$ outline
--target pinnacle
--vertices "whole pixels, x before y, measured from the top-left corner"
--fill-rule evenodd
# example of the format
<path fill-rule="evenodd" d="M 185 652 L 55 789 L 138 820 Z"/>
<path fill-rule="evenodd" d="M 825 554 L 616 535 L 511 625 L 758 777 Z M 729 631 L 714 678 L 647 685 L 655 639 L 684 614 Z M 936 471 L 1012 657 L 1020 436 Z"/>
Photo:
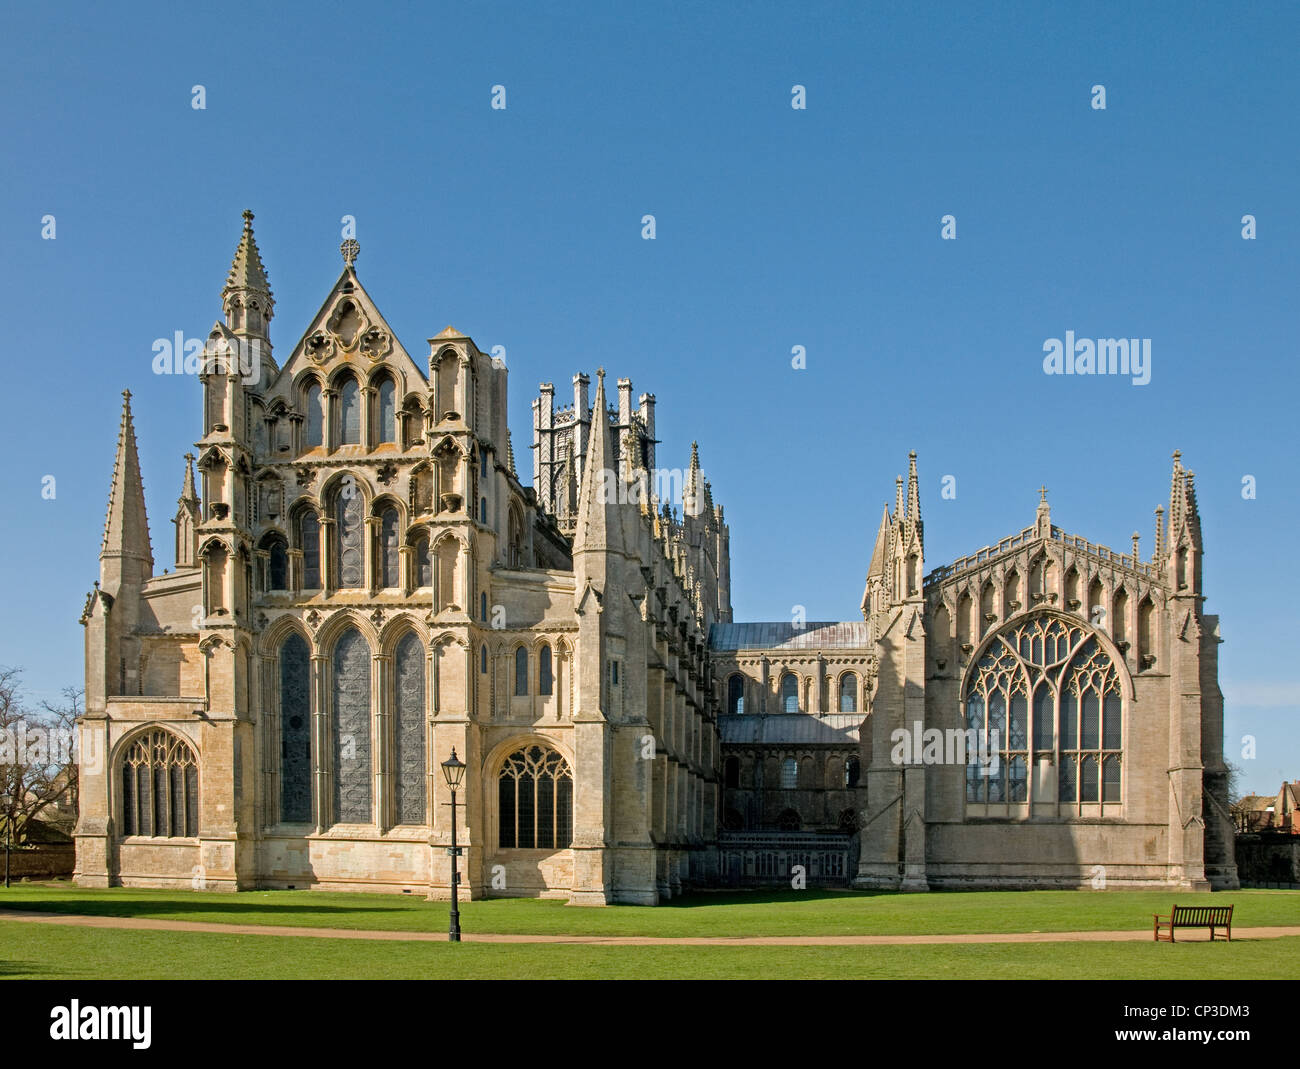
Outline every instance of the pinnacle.
<path fill-rule="evenodd" d="M 223 298 L 233 291 L 242 289 L 259 291 L 270 297 L 271 293 L 268 279 L 264 268 L 252 229 L 253 212 L 246 210 L 243 214 L 244 224 L 239 243 L 222 294 Z"/>

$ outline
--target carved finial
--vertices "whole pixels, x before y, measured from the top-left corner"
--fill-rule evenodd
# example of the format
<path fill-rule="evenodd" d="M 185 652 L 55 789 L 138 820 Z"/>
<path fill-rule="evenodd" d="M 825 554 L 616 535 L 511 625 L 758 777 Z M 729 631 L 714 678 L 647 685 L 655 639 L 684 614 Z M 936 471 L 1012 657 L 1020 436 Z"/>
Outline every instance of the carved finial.
<path fill-rule="evenodd" d="M 244 221 L 244 230 L 251 230 L 251 225 L 254 218 L 254 213 L 250 210 L 245 209 L 242 214 L 242 217 Z"/>
<path fill-rule="evenodd" d="M 605 369 L 602 367 L 598 367 L 597 374 L 598 379 L 602 384 L 605 374 Z"/>
<path fill-rule="evenodd" d="M 340 249 L 342 256 L 346 266 L 352 267 L 359 253 L 360 249 L 359 243 L 353 238 L 348 238 L 341 244 Z"/>
<path fill-rule="evenodd" d="M 125 403 L 129 405 L 130 400 L 132 396 L 130 389 L 125 389 L 121 392 Z"/>

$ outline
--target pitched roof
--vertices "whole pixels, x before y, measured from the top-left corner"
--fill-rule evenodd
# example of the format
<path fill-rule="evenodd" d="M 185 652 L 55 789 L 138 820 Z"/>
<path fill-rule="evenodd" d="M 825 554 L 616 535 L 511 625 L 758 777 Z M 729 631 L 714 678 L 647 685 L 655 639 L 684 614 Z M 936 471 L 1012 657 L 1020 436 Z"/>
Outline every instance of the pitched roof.
<path fill-rule="evenodd" d="M 800 713 L 794 714 L 722 716 L 718 720 L 721 742 L 725 744 L 810 744 L 855 745 L 859 742 L 859 730 L 864 718 L 862 714 L 835 714 L 820 716 Z"/>
<path fill-rule="evenodd" d="M 716 651 L 734 651 L 756 649 L 808 650 L 829 649 L 866 649 L 870 647 L 869 626 L 865 621 L 833 622 L 808 622 L 801 628 L 796 628 L 793 622 L 714 623 L 710 628 L 709 647 Z"/>

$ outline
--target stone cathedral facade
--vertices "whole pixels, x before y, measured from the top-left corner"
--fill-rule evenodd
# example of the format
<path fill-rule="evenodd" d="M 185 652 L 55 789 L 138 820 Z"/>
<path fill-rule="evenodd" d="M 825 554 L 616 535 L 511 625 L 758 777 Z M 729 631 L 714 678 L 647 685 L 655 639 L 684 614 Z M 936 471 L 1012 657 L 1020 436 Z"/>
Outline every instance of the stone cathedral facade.
<path fill-rule="evenodd" d="M 454 752 L 469 766 L 456 811 L 463 895 L 559 896 L 575 904 L 657 903 L 690 887 L 787 881 L 796 863 L 814 881 L 886 888 L 1084 886 L 1236 886 L 1223 759 L 1217 618 L 1203 613 L 1201 533 L 1192 477 L 1176 456 L 1167 525 L 1160 509 L 1152 558 L 1097 547 L 1052 525 L 1044 494 L 1030 528 L 926 575 L 915 455 L 871 547 L 861 621 L 799 625 L 732 621 L 729 529 L 694 449 L 681 470 L 660 467 L 652 393 L 635 398 L 629 380 L 574 375 L 572 404 L 558 406 L 550 383 L 533 403 L 532 486 L 521 483 L 506 418 L 507 369 L 450 326 L 416 359 L 401 344 L 356 275 L 356 243 L 344 243 L 344 271 L 290 353 L 277 361 L 269 338 L 274 301 L 248 214 L 201 363 L 202 427 L 183 467 L 171 569 L 155 569 L 129 394 L 125 395 L 98 576 L 84 611 L 86 666 L 76 878 L 80 885 L 365 890 L 450 895 L 451 798 L 438 766 Z"/>

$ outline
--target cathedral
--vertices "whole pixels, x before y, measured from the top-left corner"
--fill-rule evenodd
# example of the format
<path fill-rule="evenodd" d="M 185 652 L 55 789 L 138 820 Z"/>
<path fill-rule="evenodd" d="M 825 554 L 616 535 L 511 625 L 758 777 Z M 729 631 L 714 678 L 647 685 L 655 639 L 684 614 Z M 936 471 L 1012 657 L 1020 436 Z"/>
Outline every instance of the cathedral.
<path fill-rule="evenodd" d="M 1203 612 L 1201 531 L 1192 474 L 1175 454 L 1168 508 L 1158 508 L 1151 558 L 1094 544 L 1053 525 L 1044 490 L 1029 527 L 927 574 L 915 453 L 873 538 L 864 531 L 860 621 L 747 623 L 731 619 L 730 531 L 693 444 L 682 468 L 660 467 L 653 393 L 635 398 L 630 380 L 574 374 L 570 405 L 546 382 L 532 405 L 532 485 L 521 482 L 507 420 L 507 367 L 450 325 L 429 340 L 428 358 L 408 353 L 357 277 L 355 241 L 343 242 L 343 272 L 282 363 L 272 356 L 273 296 L 248 214 L 197 371 L 202 393 L 200 436 L 183 460 L 172 569 L 155 570 L 129 392 L 125 393 L 98 573 L 85 605 L 86 711 L 81 723 L 76 882 L 85 887 L 308 888 L 450 896 L 454 818 L 462 895 L 556 897 L 577 905 L 656 904 L 692 888 L 811 884 L 890 889 L 1085 887 L 1236 888 L 1223 752 L 1217 618 Z M 455 808 L 441 765 L 454 754 L 466 767 Z"/>

